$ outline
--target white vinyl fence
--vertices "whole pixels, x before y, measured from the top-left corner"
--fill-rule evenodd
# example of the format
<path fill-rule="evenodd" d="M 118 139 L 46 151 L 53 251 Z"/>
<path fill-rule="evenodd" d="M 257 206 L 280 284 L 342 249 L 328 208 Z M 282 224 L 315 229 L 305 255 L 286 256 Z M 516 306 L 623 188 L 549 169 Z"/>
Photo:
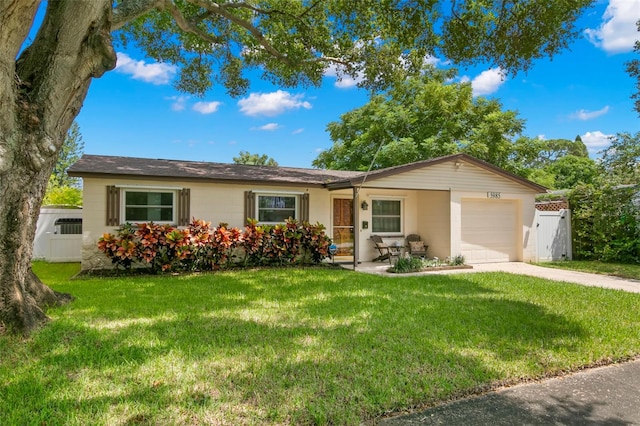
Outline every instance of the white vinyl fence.
<path fill-rule="evenodd" d="M 33 258 L 46 260 L 52 262 L 78 262 L 81 260 L 82 238 L 82 209 L 76 208 L 45 208 L 41 209 L 37 225 L 33 249 Z"/>
<path fill-rule="evenodd" d="M 559 211 L 544 211 L 536 210 L 537 244 L 538 260 L 542 261 L 563 260 L 570 260 L 572 256 L 571 225 L 571 212 L 567 209 L 563 209 Z"/>

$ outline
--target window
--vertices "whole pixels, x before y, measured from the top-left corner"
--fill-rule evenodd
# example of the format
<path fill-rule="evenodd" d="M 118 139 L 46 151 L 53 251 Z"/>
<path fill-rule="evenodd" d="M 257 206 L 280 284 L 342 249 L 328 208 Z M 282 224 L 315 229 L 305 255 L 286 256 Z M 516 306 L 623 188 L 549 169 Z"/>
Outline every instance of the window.
<path fill-rule="evenodd" d="M 82 234 L 82 218 L 59 218 L 54 222 L 55 230 L 55 234 L 68 235 L 73 235 Z"/>
<path fill-rule="evenodd" d="M 147 222 L 151 221 L 161 223 L 175 223 L 175 191 L 141 190 L 132 190 L 126 189 L 124 192 L 124 222 Z"/>
<path fill-rule="evenodd" d="M 281 223 L 290 218 L 297 218 L 297 203 L 298 197 L 294 195 L 258 195 L 257 217 L 259 222 L 274 223 Z"/>
<path fill-rule="evenodd" d="M 256 219 L 260 222 L 267 223 L 283 223 L 287 218 L 291 217 L 299 221 L 309 221 L 309 193 L 275 192 L 263 192 L 245 191 L 244 215 L 248 219 Z"/>
<path fill-rule="evenodd" d="M 401 206 L 401 200 L 372 200 L 372 232 L 375 233 L 402 234 Z"/>
<path fill-rule="evenodd" d="M 140 223 L 150 221 L 175 224 L 179 226 L 187 226 L 191 220 L 190 211 L 190 188 L 162 187 L 140 187 L 129 185 L 111 185 L 106 187 L 106 226 L 118 226 L 126 222 Z"/>

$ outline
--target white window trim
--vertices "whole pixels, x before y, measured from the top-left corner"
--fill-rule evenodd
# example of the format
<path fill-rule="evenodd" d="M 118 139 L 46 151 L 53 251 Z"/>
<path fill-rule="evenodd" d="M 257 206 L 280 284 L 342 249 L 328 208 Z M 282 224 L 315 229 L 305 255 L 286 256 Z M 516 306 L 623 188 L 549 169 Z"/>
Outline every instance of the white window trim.
<path fill-rule="evenodd" d="M 397 197 L 389 196 L 370 196 L 371 206 L 371 233 L 382 236 L 399 236 L 404 235 L 404 213 L 405 209 L 404 204 L 404 196 Z M 374 231 L 373 226 L 373 220 L 374 216 L 373 211 L 373 201 L 400 201 L 400 230 L 392 232 L 386 232 Z"/>
<path fill-rule="evenodd" d="M 126 215 L 126 192 L 158 192 L 171 193 L 173 194 L 172 201 L 172 217 L 171 221 L 153 221 L 156 224 L 173 224 L 177 223 L 177 205 L 178 191 L 183 188 L 173 187 L 139 186 L 137 185 L 118 185 L 115 187 L 122 188 L 120 195 L 120 215 L 122 223 L 150 223 L 151 221 L 128 221 Z"/>
<path fill-rule="evenodd" d="M 295 208 L 294 219 L 299 221 L 300 215 L 300 204 L 301 196 L 304 192 L 278 191 L 254 191 L 256 197 L 255 204 L 255 216 L 259 221 L 259 216 L 260 204 L 259 197 L 264 196 L 273 196 L 277 197 L 282 196 L 295 197 Z M 283 223 L 281 222 L 271 222 L 261 221 L 258 223 L 273 225 Z"/>

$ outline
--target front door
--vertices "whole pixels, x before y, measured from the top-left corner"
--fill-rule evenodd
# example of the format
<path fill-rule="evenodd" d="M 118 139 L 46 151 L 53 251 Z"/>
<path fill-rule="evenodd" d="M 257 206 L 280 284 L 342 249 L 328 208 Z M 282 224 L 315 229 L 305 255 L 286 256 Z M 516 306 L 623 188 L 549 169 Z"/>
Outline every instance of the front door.
<path fill-rule="evenodd" d="M 336 256 L 353 256 L 354 252 L 354 244 L 353 199 L 341 199 L 335 198 L 333 201 L 333 242 L 337 247 Z"/>

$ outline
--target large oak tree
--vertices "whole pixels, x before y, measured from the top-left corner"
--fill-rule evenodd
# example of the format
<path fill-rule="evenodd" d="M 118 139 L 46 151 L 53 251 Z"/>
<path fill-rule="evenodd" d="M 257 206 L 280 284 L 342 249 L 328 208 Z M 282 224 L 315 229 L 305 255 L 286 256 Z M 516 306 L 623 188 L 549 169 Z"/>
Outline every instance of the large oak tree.
<path fill-rule="evenodd" d="M 213 84 L 223 84 L 233 96 L 243 93 L 250 85 L 244 73 L 249 68 L 260 70 L 265 78 L 283 86 L 320 83 L 327 66 L 336 65 L 339 74 L 364 77 L 363 84 L 377 89 L 409 72 L 420 70 L 427 55 L 443 56 L 459 64 L 482 60 L 509 72 L 528 68 L 535 58 L 560 52 L 577 33 L 574 21 L 593 0 L 558 0 L 541 2 L 537 0 L 398 0 L 376 1 L 335 0 L 248 0 L 244 1 L 182 0 L 51 0 L 46 3 L 46 12 L 34 40 L 27 40 L 41 1 L 35 0 L 1 0 L 0 7 L 0 221 L 0 325 L 25 334 L 46 320 L 43 308 L 66 299 L 42 284 L 30 269 L 33 236 L 46 185 L 67 132 L 82 105 L 92 80 L 115 68 L 114 39 L 135 44 L 155 60 L 178 64 L 181 70 L 176 86 L 181 90 L 203 95 Z"/>
<path fill-rule="evenodd" d="M 420 76 L 412 76 L 398 82 L 384 93 L 372 95 L 368 103 L 341 116 L 340 121 L 328 123 L 327 129 L 334 143 L 331 148 L 319 154 L 313 163 L 316 167 L 333 169 L 354 170 L 379 169 L 456 153 L 464 152 L 503 168 L 510 168 L 508 162 L 512 149 L 512 139 L 522 131 L 524 121 L 518 118 L 515 111 L 503 111 L 500 102 L 482 97 L 473 97 L 471 83 L 450 83 L 455 74 L 454 70 L 442 71 L 428 65 Z"/>

